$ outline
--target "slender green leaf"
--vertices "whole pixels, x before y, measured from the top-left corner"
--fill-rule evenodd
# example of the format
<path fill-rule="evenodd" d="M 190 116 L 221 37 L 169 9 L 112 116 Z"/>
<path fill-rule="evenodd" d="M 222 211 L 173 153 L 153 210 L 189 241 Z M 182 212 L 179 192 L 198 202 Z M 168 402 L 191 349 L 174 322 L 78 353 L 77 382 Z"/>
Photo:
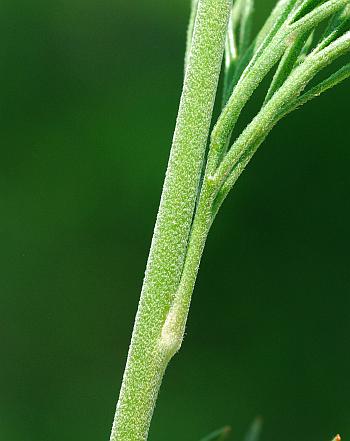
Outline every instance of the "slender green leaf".
<path fill-rule="evenodd" d="M 243 54 L 249 46 L 251 42 L 251 37 L 253 20 L 254 6 L 254 0 L 245 0 L 242 8 L 240 25 L 239 34 L 239 46 L 238 44 L 240 54 Z"/>
<path fill-rule="evenodd" d="M 309 35 L 303 47 L 297 60 L 296 65 L 300 65 L 305 59 L 306 57 L 309 53 L 314 41 L 315 33 L 313 29 L 309 34 Z"/>
<path fill-rule="evenodd" d="M 238 63 L 227 94 L 230 96 L 239 79 L 240 79 L 243 73 L 247 68 L 251 69 L 255 63 L 271 42 L 285 22 L 285 21 L 294 5 L 296 0 L 280 0 L 276 6 L 270 17 L 266 22 L 256 39 L 246 51 Z"/>
<path fill-rule="evenodd" d="M 331 43 L 343 33 L 350 29 L 350 4 L 341 10 L 336 13 L 331 19 L 326 29 L 320 42 L 317 46 L 315 50 L 322 50 Z"/>
<path fill-rule="evenodd" d="M 284 108 L 282 112 L 283 116 L 284 116 L 301 106 L 342 82 L 350 77 L 350 63 L 348 63 L 330 76 L 326 79 L 306 92 L 296 99 L 288 106 Z"/>
<path fill-rule="evenodd" d="M 291 30 L 296 32 L 301 29 L 304 29 L 305 31 L 314 29 L 323 21 L 343 8 L 349 4 L 349 0 L 328 0 L 313 9 L 308 13 L 302 17 L 298 17 L 298 19 L 292 20 Z"/>
<path fill-rule="evenodd" d="M 303 49 L 308 38 L 309 34 L 302 34 L 296 37 L 284 54 L 280 62 L 272 81 L 266 96 L 264 103 L 266 103 L 281 86 L 288 77 L 293 69 Z"/>
<path fill-rule="evenodd" d="M 226 58 L 226 72 L 232 67 L 232 64 L 235 65 L 239 56 L 240 52 L 240 31 L 244 12 L 245 8 L 246 0 L 236 0 L 233 7 L 231 12 L 230 17 L 226 42 L 225 54 Z M 248 0 L 249 4 L 251 0 Z"/>
<path fill-rule="evenodd" d="M 325 2 L 325 0 L 299 0 L 296 4 L 294 9 L 293 10 L 293 19 L 294 21 L 298 20 L 304 16 L 309 13 L 318 6 Z"/>
<path fill-rule="evenodd" d="M 239 10 L 235 4 L 236 7 L 234 7 L 230 15 L 230 17 L 226 39 L 225 48 L 225 70 L 223 90 L 223 97 L 222 102 L 223 106 L 225 105 L 228 97 L 228 92 L 231 80 L 234 74 L 236 68 L 236 64 L 238 59 L 238 50 L 236 32 L 235 28 L 239 18 Z"/>
<path fill-rule="evenodd" d="M 271 32 L 276 33 L 276 27 L 278 28 L 282 25 L 283 21 L 295 5 L 296 0 L 279 0 L 257 36 L 256 41 L 255 39 L 254 45 L 256 49 L 261 45 L 270 34 Z"/>
<path fill-rule="evenodd" d="M 226 40 L 225 55 L 225 73 L 223 95 L 223 106 L 225 105 L 231 90 L 232 77 L 233 78 L 239 58 L 243 55 L 249 46 L 251 39 L 252 24 L 254 7 L 254 0 L 237 0 L 234 5 L 230 18 L 228 31 Z"/>

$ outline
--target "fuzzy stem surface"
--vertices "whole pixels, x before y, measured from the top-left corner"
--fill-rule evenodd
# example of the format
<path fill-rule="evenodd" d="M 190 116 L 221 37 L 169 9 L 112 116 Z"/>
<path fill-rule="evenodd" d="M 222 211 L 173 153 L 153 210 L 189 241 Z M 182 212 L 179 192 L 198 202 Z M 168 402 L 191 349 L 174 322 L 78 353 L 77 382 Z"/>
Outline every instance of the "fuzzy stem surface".
<path fill-rule="evenodd" d="M 232 0 L 199 0 L 187 62 L 183 89 L 163 191 L 153 237 L 127 361 L 111 434 L 110 441 L 143 441 L 147 439 L 150 423 L 162 378 L 168 362 L 180 346 L 182 339 L 182 329 L 175 329 L 171 326 L 173 333 L 164 331 L 164 325 L 170 321 L 169 315 L 174 317 L 173 301 L 179 302 L 179 285 L 182 275 L 197 197 L 222 60 L 229 16 L 232 6 Z"/>

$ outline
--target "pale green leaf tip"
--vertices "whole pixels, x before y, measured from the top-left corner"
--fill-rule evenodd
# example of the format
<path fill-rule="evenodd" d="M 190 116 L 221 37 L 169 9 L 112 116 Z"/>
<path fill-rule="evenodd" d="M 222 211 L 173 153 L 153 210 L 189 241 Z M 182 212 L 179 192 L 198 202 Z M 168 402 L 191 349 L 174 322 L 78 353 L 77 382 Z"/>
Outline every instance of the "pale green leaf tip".
<path fill-rule="evenodd" d="M 224 427 L 213 432 L 201 439 L 200 441 L 224 441 L 230 435 L 231 431 L 232 430 L 230 426 L 224 426 Z"/>
<path fill-rule="evenodd" d="M 263 423 L 263 419 L 261 416 L 257 416 L 253 421 L 246 434 L 244 441 L 259 441 L 262 429 Z"/>

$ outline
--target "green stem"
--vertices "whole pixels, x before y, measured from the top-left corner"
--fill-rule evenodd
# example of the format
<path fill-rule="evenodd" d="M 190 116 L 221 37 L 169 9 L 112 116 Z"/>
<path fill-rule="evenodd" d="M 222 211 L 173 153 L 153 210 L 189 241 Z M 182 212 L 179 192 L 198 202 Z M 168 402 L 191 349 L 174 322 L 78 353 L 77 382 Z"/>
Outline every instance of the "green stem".
<path fill-rule="evenodd" d="M 126 366 L 111 435 L 110 441 L 143 441 L 147 439 L 151 419 L 162 378 L 168 362 L 181 345 L 183 328 L 167 333 L 168 325 L 174 315 L 174 305 L 181 302 L 179 284 L 183 279 L 182 275 L 187 251 L 193 248 L 188 244 L 200 181 L 203 163 L 222 60 L 228 20 L 232 5 L 232 0 L 199 0 L 190 52 L 188 56 L 184 84 L 169 162 L 141 295 Z M 191 288 L 191 293 L 186 292 L 183 302 L 192 292 L 193 284 L 186 285 L 186 289 Z"/>

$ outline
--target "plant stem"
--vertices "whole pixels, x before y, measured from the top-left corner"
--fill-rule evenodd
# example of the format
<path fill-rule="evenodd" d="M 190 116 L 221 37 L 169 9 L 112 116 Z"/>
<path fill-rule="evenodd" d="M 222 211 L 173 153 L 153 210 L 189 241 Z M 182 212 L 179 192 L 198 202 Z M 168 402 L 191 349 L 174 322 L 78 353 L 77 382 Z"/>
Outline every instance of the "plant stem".
<path fill-rule="evenodd" d="M 233 0 L 192 0 L 192 11 L 187 40 L 184 83 L 171 151 L 138 310 L 111 435 L 110 441 L 146 441 L 160 385 L 167 365 L 182 343 L 192 294 L 207 236 L 216 214 L 226 196 L 258 148 L 275 124 L 287 113 L 317 94 L 349 76 L 348 66 L 340 70 L 326 80 L 300 96 L 305 88 L 318 72 L 350 49 L 350 33 L 347 29 L 348 11 L 349 0 L 324 0 L 321 4 L 312 0 L 280 0 L 272 14 L 273 20 L 268 20 L 253 44 L 247 50 L 249 21 L 252 10 L 252 2 L 237 2 L 236 17 L 231 17 L 233 23 L 238 19 L 241 38 L 245 52 L 240 60 L 232 51 L 226 73 L 232 92 L 213 130 L 205 170 L 203 166 L 227 32 Z M 252 95 L 268 73 L 279 61 L 280 66 L 269 89 L 268 98 L 258 113 L 228 149 L 230 139 L 238 117 Z M 300 55 L 305 49 L 304 39 L 319 23 L 338 12 L 339 22 L 322 43 L 308 55 L 304 53 L 300 63 Z M 236 64 L 234 72 L 230 72 L 231 63 Z M 311 2 L 313 6 L 310 11 L 306 8 Z"/>
<path fill-rule="evenodd" d="M 190 242 L 198 247 L 196 259 L 192 262 L 193 253 L 187 251 L 196 249 L 188 244 L 201 175 L 224 48 L 228 20 L 232 5 L 232 0 L 199 0 L 191 47 L 188 58 L 184 84 L 171 152 L 144 281 L 126 366 L 112 430 L 110 441 L 143 441 L 147 439 L 149 427 L 160 385 L 168 362 L 181 345 L 184 325 L 174 327 L 173 322 L 178 324 L 183 304 L 185 309 L 192 292 L 194 281 L 190 283 L 190 278 L 183 277 L 183 269 L 195 277 L 199 263 L 198 258 L 198 248 L 205 246 L 194 241 L 193 231 L 202 232 L 207 230 L 207 217 L 199 215 L 196 229 L 193 228 Z M 191 270 L 191 265 L 195 265 L 195 271 Z M 184 322 L 182 313 L 180 322 Z"/>

